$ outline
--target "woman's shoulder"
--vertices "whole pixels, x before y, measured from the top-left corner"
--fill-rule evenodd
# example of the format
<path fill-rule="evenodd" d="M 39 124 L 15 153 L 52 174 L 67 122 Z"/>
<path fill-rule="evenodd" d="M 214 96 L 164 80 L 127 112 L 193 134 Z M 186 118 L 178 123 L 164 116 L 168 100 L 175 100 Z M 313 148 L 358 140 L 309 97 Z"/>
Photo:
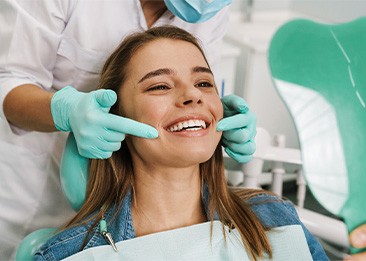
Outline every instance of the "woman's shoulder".
<path fill-rule="evenodd" d="M 250 198 L 246 200 L 252 210 L 257 216 L 260 220 L 262 224 L 268 228 L 280 227 L 290 225 L 301 225 L 310 251 L 313 258 L 313 260 L 329 260 L 324 251 L 318 240 L 311 234 L 301 222 L 294 205 L 291 201 L 281 198 L 269 193 L 264 192 Z"/>
<path fill-rule="evenodd" d="M 84 219 L 84 222 L 79 225 L 63 230 L 56 234 L 39 249 L 35 256 L 35 260 L 60 260 L 89 248 L 108 244 L 100 232 L 100 223 L 95 220 L 95 212 Z M 113 236 L 115 242 L 129 239 L 134 237 L 134 232 L 133 230 L 130 209 L 127 205 L 130 199 L 126 199 L 121 211 L 114 205 L 109 208 L 105 214 L 104 217 L 108 225 L 108 230 Z"/>
<path fill-rule="evenodd" d="M 263 192 L 263 193 L 257 195 L 246 200 L 252 210 L 257 216 L 260 220 L 263 225 L 270 228 L 289 225 L 302 224 L 299 218 L 293 203 L 290 201 L 268 193 Z"/>
<path fill-rule="evenodd" d="M 56 234 L 50 239 L 39 249 L 35 255 L 34 260 L 60 260 L 72 255 L 84 249 L 94 246 L 98 244 L 99 238 L 98 234 L 95 230 L 89 236 L 87 244 L 83 247 L 84 242 L 87 236 L 90 224 L 73 227 L 62 231 Z"/>

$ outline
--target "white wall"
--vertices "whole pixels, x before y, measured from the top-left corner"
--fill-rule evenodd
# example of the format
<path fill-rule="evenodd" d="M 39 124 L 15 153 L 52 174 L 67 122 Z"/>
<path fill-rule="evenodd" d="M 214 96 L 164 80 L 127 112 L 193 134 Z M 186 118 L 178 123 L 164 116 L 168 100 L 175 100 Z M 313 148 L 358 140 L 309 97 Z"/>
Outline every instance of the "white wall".
<path fill-rule="evenodd" d="M 292 0 L 233 0 L 233 1 L 231 5 L 231 10 L 242 13 L 244 17 L 249 17 L 252 12 L 269 11 L 285 10 L 289 10 Z"/>
<path fill-rule="evenodd" d="M 292 1 L 290 0 L 253 0 L 254 2 L 254 10 L 257 11 L 265 11 L 274 10 L 274 11 L 278 10 L 282 10 L 287 9 L 289 8 Z"/>
<path fill-rule="evenodd" d="M 235 10 L 239 10 L 243 11 L 251 2 L 255 11 L 268 10 L 288 9 L 289 8 L 292 1 L 290 0 L 233 0 L 232 6 Z"/>
<path fill-rule="evenodd" d="M 299 13 L 303 13 L 308 15 L 313 16 L 325 21 L 334 22 L 346 22 L 352 20 L 361 16 L 366 16 L 366 0 L 291 0 L 290 7 L 291 10 Z"/>
<path fill-rule="evenodd" d="M 287 10 L 291 10 L 297 13 L 303 13 L 303 14 L 316 17 L 322 20 L 327 20 L 331 22 L 344 22 L 352 20 L 360 16 L 366 16 L 366 0 L 233 0 L 232 6 L 234 10 L 239 10 L 244 13 L 249 3 L 252 2 L 252 9 L 255 11 L 266 11 Z"/>

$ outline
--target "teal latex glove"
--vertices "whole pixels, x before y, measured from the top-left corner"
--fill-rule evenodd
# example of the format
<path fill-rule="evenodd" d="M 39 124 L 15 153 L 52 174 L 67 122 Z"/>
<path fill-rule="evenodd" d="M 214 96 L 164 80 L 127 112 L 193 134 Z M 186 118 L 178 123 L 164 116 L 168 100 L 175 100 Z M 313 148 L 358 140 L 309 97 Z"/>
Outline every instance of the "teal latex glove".
<path fill-rule="evenodd" d="M 61 131 L 73 131 L 80 155 L 87 158 L 109 158 L 113 152 L 119 150 L 126 134 L 132 135 L 145 138 L 158 138 L 158 133 L 156 129 L 148 125 L 141 123 L 109 113 L 110 108 L 117 101 L 117 96 L 114 91 L 101 89 L 87 93 L 80 92 L 69 85 L 55 93 L 51 101 L 51 112 L 56 128 Z"/>
<path fill-rule="evenodd" d="M 229 95 L 222 98 L 222 101 L 224 109 L 224 118 L 217 124 L 217 131 L 223 131 L 223 144 L 225 148 L 225 152 L 232 158 L 240 163 L 246 163 L 251 160 L 256 148 L 254 139 L 256 134 L 256 117 L 248 108 L 248 106 L 244 100 L 240 97 L 235 95 Z"/>

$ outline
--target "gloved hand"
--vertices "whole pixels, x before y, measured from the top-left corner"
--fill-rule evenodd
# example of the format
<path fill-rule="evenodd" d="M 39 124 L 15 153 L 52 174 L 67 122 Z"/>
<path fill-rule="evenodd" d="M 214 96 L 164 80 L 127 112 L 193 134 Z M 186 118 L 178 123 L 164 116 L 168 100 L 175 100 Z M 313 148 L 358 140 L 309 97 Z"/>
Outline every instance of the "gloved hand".
<path fill-rule="evenodd" d="M 73 131 L 78 149 L 80 155 L 87 158 L 109 158 L 113 152 L 119 150 L 126 134 L 147 138 L 158 138 L 158 133 L 156 129 L 148 125 L 126 118 L 109 113 L 110 108 L 117 100 L 117 96 L 115 92 L 111 90 L 98 90 L 87 93 L 80 92 L 69 85 L 54 94 L 51 101 L 51 111 L 54 122 L 57 129 L 63 131 Z"/>
<path fill-rule="evenodd" d="M 224 118 L 217 124 L 217 131 L 223 131 L 223 143 L 225 148 L 225 152 L 233 159 L 240 163 L 246 163 L 251 160 L 256 147 L 254 139 L 256 134 L 256 118 L 254 114 L 250 112 L 246 103 L 241 97 L 234 95 L 229 95 L 222 98 L 222 101 L 224 109 Z"/>

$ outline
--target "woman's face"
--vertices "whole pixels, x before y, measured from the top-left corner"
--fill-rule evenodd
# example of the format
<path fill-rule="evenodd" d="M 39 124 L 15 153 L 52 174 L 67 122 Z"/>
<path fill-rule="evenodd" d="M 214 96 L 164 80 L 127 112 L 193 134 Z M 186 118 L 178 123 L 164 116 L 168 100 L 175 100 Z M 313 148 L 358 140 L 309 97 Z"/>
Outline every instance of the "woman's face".
<path fill-rule="evenodd" d="M 129 135 L 126 139 L 133 158 L 139 157 L 143 162 L 173 167 L 185 167 L 207 161 L 213 154 L 222 134 L 216 131 L 216 125 L 223 116 L 223 108 L 215 86 L 214 78 L 203 56 L 197 47 L 190 43 L 180 40 L 160 39 L 151 42 L 139 49 L 133 56 L 127 67 L 126 79 L 119 94 L 121 115 L 150 125 L 158 130 L 159 135 L 158 139 L 144 139 Z"/>

